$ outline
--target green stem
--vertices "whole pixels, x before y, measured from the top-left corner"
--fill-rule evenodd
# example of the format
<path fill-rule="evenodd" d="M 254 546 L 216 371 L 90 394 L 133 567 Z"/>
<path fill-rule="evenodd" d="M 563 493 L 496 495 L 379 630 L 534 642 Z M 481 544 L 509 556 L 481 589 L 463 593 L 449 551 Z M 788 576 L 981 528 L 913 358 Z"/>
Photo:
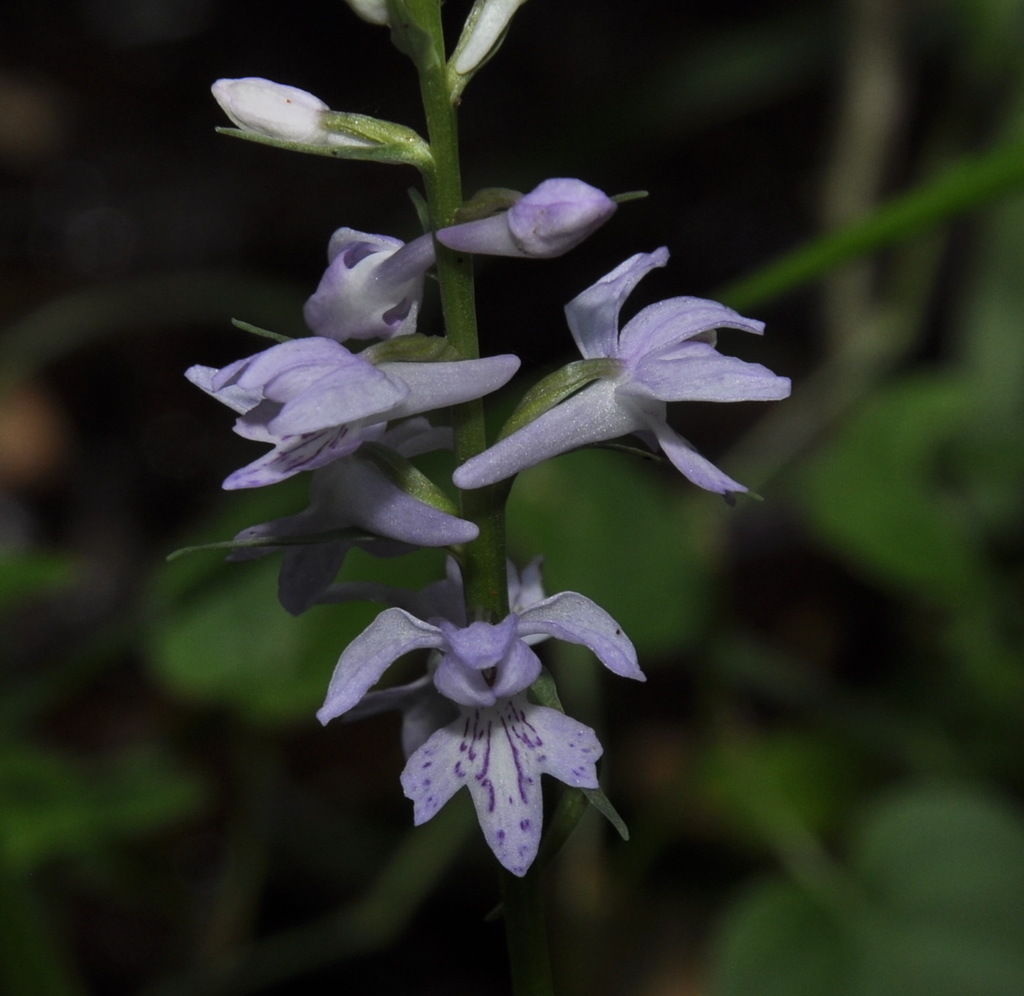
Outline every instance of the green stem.
<path fill-rule="evenodd" d="M 449 95 L 439 0 L 408 0 L 408 9 L 434 41 L 432 53 L 417 60 L 434 168 L 424 172 L 431 221 L 435 229 L 451 224 L 463 199 L 462 195 L 456 114 Z M 488 618 L 501 619 L 508 613 L 505 559 L 504 500 L 508 489 L 499 486 L 460 492 L 461 513 L 480 527 L 479 539 L 465 548 L 462 569 L 467 605 L 471 618 L 480 609 Z M 465 358 L 478 358 L 479 352 L 471 258 L 436 244 L 436 266 L 448 339 Z M 455 407 L 453 414 L 456 461 L 460 464 L 487 447 L 483 401 L 475 400 Z"/>
<path fill-rule="evenodd" d="M 428 205 L 433 229 L 452 224 L 462 196 L 456 113 L 449 90 L 439 0 L 405 0 L 405 11 L 432 42 L 429 46 L 417 47 L 414 59 L 418 69 L 432 157 L 432 168 L 424 171 Z M 504 513 L 508 487 L 503 484 L 459 493 L 461 513 L 479 526 L 479 538 L 464 548 L 462 567 L 467 610 L 471 619 L 481 610 L 487 619 L 500 620 L 508 614 Z M 539 869 L 536 864 L 522 879 L 502 870 L 503 909 L 515 996 L 553 996 Z M 436 265 L 447 336 L 452 345 L 466 358 L 479 357 L 471 258 L 436 244 Z M 455 407 L 453 414 L 456 459 L 460 464 L 487 448 L 484 404 L 478 400 Z"/>
<path fill-rule="evenodd" d="M 535 864 L 524 877 L 518 878 L 503 869 L 501 873 L 503 912 L 506 928 L 506 939 L 511 967 L 514 996 L 553 996 L 554 990 L 551 975 L 540 875 Z"/>

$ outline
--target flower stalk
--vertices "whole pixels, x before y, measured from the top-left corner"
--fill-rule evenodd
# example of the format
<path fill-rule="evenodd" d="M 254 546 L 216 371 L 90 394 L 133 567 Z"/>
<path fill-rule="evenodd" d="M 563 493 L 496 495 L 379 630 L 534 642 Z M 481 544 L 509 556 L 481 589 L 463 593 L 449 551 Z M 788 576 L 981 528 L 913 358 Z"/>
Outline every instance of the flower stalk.
<path fill-rule="evenodd" d="M 432 166 L 424 172 L 428 206 L 434 231 L 454 224 L 463 201 L 456 112 L 445 59 L 440 0 L 407 0 L 406 8 L 428 32 L 434 46 L 433 56 L 417 62 L 432 158 Z M 471 620 L 480 608 L 489 619 L 500 620 L 508 613 L 504 508 L 508 487 L 496 485 L 471 491 L 460 490 L 460 515 L 479 526 L 480 538 L 464 547 L 462 567 L 467 613 Z M 501 869 L 501 879 L 507 942 L 515 996 L 552 996 L 553 990 L 539 871 L 535 865 L 521 878 Z M 436 269 L 448 339 L 464 358 L 478 358 L 479 350 L 471 257 L 436 243 Z M 484 404 L 478 399 L 456 406 L 453 411 L 454 449 L 458 466 L 487 449 Z"/>

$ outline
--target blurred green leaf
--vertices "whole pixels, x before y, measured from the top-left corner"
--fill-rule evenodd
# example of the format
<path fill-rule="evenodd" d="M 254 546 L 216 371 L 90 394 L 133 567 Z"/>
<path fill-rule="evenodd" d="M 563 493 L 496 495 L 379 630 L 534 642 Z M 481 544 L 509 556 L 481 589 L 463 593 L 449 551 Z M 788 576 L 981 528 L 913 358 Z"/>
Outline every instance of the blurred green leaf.
<path fill-rule="evenodd" d="M 722 288 L 712 295 L 740 311 L 744 311 L 812 281 L 844 263 L 907 240 L 956 217 L 997 201 L 1009 192 L 1024 186 L 1024 142 L 1016 139 L 998 145 L 984 153 L 958 162 L 904 194 L 891 199 L 866 218 L 818 238 L 735 283 Z"/>
<path fill-rule="evenodd" d="M 756 884 L 743 894 L 728 913 L 719 942 L 714 991 L 717 996 L 877 996 L 884 993 L 905 996 L 1015 996 L 1024 990 L 1024 818 L 1001 800 L 974 787 L 915 785 L 889 792 L 866 813 L 851 846 L 851 872 L 845 894 L 822 882 L 822 889 L 802 887 L 776 878 Z"/>
<path fill-rule="evenodd" d="M 21 599 L 46 590 L 64 585 L 71 579 L 73 571 L 70 559 L 61 555 L 33 552 L 5 551 L 0 554 L 0 608 L 4 608 Z"/>
<path fill-rule="evenodd" d="M 715 996 L 851 996 L 850 974 L 855 962 L 855 953 L 842 925 L 834 915 L 803 890 L 788 881 L 774 878 L 748 888 L 729 910 L 718 945 L 712 991 Z"/>
<path fill-rule="evenodd" d="M 857 782 L 855 759 L 851 751 L 835 740 L 813 732 L 775 734 L 751 740 L 720 740 L 714 744 L 705 759 L 704 777 L 707 790 L 740 829 L 769 844 L 785 845 L 791 839 L 832 829 L 849 804 Z"/>
<path fill-rule="evenodd" d="M 51 859 L 88 854 L 113 841 L 156 829 L 195 811 L 202 798 L 200 786 L 154 751 L 139 751 L 109 760 L 83 761 L 21 744 L 0 747 L 0 859 L 10 872 L 24 873 Z"/>
<path fill-rule="evenodd" d="M 712 564 L 720 523 L 729 510 L 702 494 L 702 503 L 688 502 L 681 492 L 664 487 L 646 467 L 620 454 L 595 449 L 559 457 L 521 475 L 513 490 L 508 514 L 510 546 L 516 560 L 526 560 L 542 550 L 545 557 L 544 576 L 547 591 L 576 590 L 594 600 L 614 616 L 637 647 L 642 658 L 689 646 L 704 629 L 713 597 Z"/>
<path fill-rule="evenodd" d="M 150 627 L 148 637 L 151 665 L 166 685 L 185 698 L 236 709 L 256 723 L 275 723 L 307 716 L 310 722 L 323 699 L 333 668 L 342 651 L 372 620 L 379 609 L 366 603 L 315 607 L 298 618 L 290 615 L 276 601 L 279 558 L 272 555 L 258 561 L 217 565 L 223 574 L 179 602 L 166 607 Z M 432 550 L 401 557 L 401 568 L 352 550 L 339 577 L 378 581 L 399 573 L 403 586 L 417 589 L 439 577 L 441 552 Z"/>
<path fill-rule="evenodd" d="M 943 476 L 942 456 L 970 410 L 971 396 L 963 382 L 947 376 L 922 374 L 895 382 L 866 400 L 830 443 L 808 464 L 798 484 L 810 523 L 819 536 L 856 569 L 902 591 L 943 604 L 958 606 L 986 598 L 989 586 L 982 545 L 970 508 L 964 507 Z"/>

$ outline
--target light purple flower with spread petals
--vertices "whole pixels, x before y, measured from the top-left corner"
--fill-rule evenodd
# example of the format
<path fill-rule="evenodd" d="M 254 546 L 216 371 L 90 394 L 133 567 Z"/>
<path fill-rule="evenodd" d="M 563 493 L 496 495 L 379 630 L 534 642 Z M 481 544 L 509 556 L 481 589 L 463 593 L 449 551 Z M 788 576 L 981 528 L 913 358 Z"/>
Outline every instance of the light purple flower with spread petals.
<path fill-rule="evenodd" d="M 562 592 L 508 616 L 498 623 L 473 622 L 462 627 L 440 617 L 425 621 L 398 607 L 386 609 L 341 655 L 318 717 L 323 724 L 355 707 L 395 660 L 415 649 L 432 649 L 441 655 L 431 676 L 436 691 L 459 706 L 459 720 L 435 732 L 409 759 L 402 777 L 405 793 L 414 800 L 417 825 L 432 817 L 461 785 L 470 789 L 485 837 L 500 862 L 514 874 L 523 875 L 535 856 L 541 833 L 540 773 L 546 772 L 574 786 L 597 787 L 594 763 L 601 751 L 594 732 L 556 711 L 529 703 L 524 692 L 541 674 L 541 664 L 525 639 L 541 634 L 586 646 L 615 674 L 644 681 L 632 644 L 612 617 L 589 599 L 575 592 Z"/>
<path fill-rule="evenodd" d="M 714 401 L 718 402 L 779 400 L 790 395 L 790 381 L 757 364 L 722 355 L 715 348 L 715 330 L 728 327 L 761 335 L 764 325 L 715 302 L 691 297 L 671 298 L 643 309 L 619 331 L 618 324 L 620 308 L 639 280 L 652 269 L 666 264 L 669 252 L 664 247 L 650 254 L 636 254 L 565 306 L 570 329 L 584 359 L 614 359 L 617 372 L 610 376 L 602 376 L 458 468 L 452 478 L 459 488 L 472 489 L 495 483 L 563 452 L 632 433 L 652 437 L 679 471 L 697 486 L 726 495 L 747 490 L 703 457 L 667 424 L 666 403 L 672 401 Z"/>
<path fill-rule="evenodd" d="M 355 451 L 363 440 L 366 426 L 480 398 L 505 384 L 520 366 L 518 358 L 509 354 L 479 359 L 443 362 L 383 362 L 375 364 L 327 337 L 315 336 L 285 342 L 220 369 L 195 365 L 185 373 L 189 380 L 240 414 L 233 428 L 240 436 L 273 445 L 271 452 L 230 475 L 222 485 L 227 489 L 257 487 L 275 483 L 302 471 L 313 470 Z"/>
<path fill-rule="evenodd" d="M 316 291 L 305 303 L 304 317 L 312 332 L 341 342 L 350 339 L 390 338 L 415 331 L 423 290 L 424 273 L 434 264 L 434 245 L 431 235 L 425 235 L 407 244 L 398 239 L 341 228 L 334 233 L 328 247 L 329 265 Z"/>
<path fill-rule="evenodd" d="M 579 244 L 611 217 L 617 207 L 616 203 L 600 190 L 578 179 L 555 178 L 546 180 L 515 203 L 507 212 L 441 229 L 437 234 L 438 241 L 449 248 L 464 252 L 518 257 L 551 258 L 564 254 Z"/>
<path fill-rule="evenodd" d="M 230 559 L 250 559 L 278 552 L 282 554 L 278 599 L 289 612 L 298 615 L 314 604 L 335 579 L 349 550 L 355 545 L 379 556 L 395 556 L 420 547 L 433 547 L 467 543 L 477 538 L 479 531 L 475 524 L 446 513 L 404 492 L 362 448 L 312 473 L 310 505 L 304 512 L 245 529 L 235 540 L 262 540 L 268 545 L 236 550 Z M 382 423 L 362 431 L 363 441 L 378 442 L 409 458 L 450 445 L 451 431 L 431 427 L 425 418 L 413 418 L 386 430 Z M 317 542 L 275 546 L 272 541 L 327 534 L 341 530 L 370 534 L 374 539 L 322 539 Z"/>

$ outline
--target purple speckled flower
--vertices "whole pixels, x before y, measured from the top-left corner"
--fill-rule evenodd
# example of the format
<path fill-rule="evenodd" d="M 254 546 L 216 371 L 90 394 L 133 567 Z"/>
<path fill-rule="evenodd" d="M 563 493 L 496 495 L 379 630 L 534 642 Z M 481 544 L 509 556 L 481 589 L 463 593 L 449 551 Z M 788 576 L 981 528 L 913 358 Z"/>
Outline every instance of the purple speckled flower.
<path fill-rule="evenodd" d="M 479 533 L 478 526 L 418 500 L 398 487 L 369 454 L 369 448 L 363 447 L 312 473 L 309 507 L 303 512 L 249 528 L 239 533 L 235 540 L 261 540 L 268 545 L 234 551 L 231 560 L 249 559 L 277 552 L 282 554 L 278 599 L 288 611 L 298 615 L 314 604 L 335 579 L 349 550 L 356 545 L 381 557 L 410 552 L 417 547 L 445 546 L 473 541 Z M 363 430 L 363 442 L 379 443 L 408 458 L 451 445 L 451 430 L 431 427 L 423 417 L 406 420 L 385 431 L 383 423 Z M 321 536 L 318 542 L 275 546 L 272 541 L 305 537 Z M 373 539 L 325 538 L 342 530 L 369 534 Z"/>
<path fill-rule="evenodd" d="M 552 258 L 564 254 L 580 243 L 611 217 L 617 207 L 616 203 L 600 190 L 578 179 L 554 178 L 545 181 L 514 204 L 508 211 L 439 230 L 436 237 L 443 245 L 462 252 L 519 257 Z"/>
<path fill-rule="evenodd" d="M 329 265 L 316 291 L 305 303 L 304 317 L 313 333 L 343 342 L 348 339 L 390 338 L 415 331 L 423 290 L 424 274 L 434 263 L 434 243 L 429 233 L 407 244 L 398 239 L 341 228 L 333 234 L 328 247 Z"/>
<path fill-rule="evenodd" d="M 764 325 L 715 302 L 691 297 L 671 298 L 643 309 L 619 331 L 618 319 L 621 306 L 638 281 L 652 269 L 666 264 L 669 252 L 662 247 L 651 254 L 636 254 L 569 303 L 565 310 L 572 334 L 585 360 L 612 360 L 612 374 L 604 374 L 457 469 L 452 479 L 461 488 L 478 488 L 509 477 L 548 458 L 583 446 L 636 432 L 646 441 L 652 437 L 679 471 L 697 486 L 726 495 L 747 490 L 703 457 L 667 424 L 666 402 L 683 400 L 724 402 L 783 399 L 790 394 L 790 381 L 757 364 L 722 355 L 715 348 L 715 329 L 732 328 L 762 334 Z"/>
<path fill-rule="evenodd" d="M 410 757 L 401 776 L 403 791 L 414 803 L 414 824 L 426 823 L 462 786 L 468 788 L 486 841 L 501 864 L 516 876 L 524 875 L 536 856 L 541 836 L 543 813 L 541 774 L 549 774 L 568 785 L 580 788 L 598 788 L 596 763 L 603 750 L 593 730 L 554 709 L 530 703 L 524 693 L 485 708 L 461 708 L 459 718 L 436 732 Z"/>
<path fill-rule="evenodd" d="M 366 426 L 448 406 L 486 395 L 505 384 L 519 367 L 518 357 L 508 355 L 449 362 L 383 362 L 375 364 L 326 337 L 314 336 L 284 342 L 219 370 L 197 365 L 185 372 L 189 380 L 240 414 L 233 428 L 240 436 L 273 445 L 271 452 L 228 476 L 223 485 L 227 490 L 270 485 L 305 470 L 314 470 L 355 451 L 363 440 Z"/>
<path fill-rule="evenodd" d="M 401 777 L 406 794 L 414 800 L 417 825 L 430 818 L 462 784 L 470 789 L 485 836 L 501 863 L 513 873 L 521 876 L 534 858 L 541 831 L 540 773 L 547 772 L 576 787 L 597 787 L 594 763 L 601 753 L 594 732 L 556 711 L 530 703 L 524 693 L 541 674 L 541 663 L 527 641 L 538 636 L 551 636 L 588 647 L 615 674 L 644 681 L 632 644 L 612 617 L 589 599 L 575 592 L 563 592 L 511 613 L 499 623 L 472 622 L 461 626 L 439 616 L 426 621 L 399 607 L 387 608 L 341 655 L 318 717 L 323 724 L 356 708 L 394 660 L 415 649 L 431 649 L 438 653 L 431 675 L 434 692 L 458 708 L 459 717 L 423 740 L 428 728 L 419 720 L 404 731 L 407 747 L 418 745 Z M 381 707 L 432 709 L 424 715 L 425 722 L 438 722 L 442 714 L 424 682 L 394 690 Z M 426 762 L 432 774 L 424 776 Z"/>

